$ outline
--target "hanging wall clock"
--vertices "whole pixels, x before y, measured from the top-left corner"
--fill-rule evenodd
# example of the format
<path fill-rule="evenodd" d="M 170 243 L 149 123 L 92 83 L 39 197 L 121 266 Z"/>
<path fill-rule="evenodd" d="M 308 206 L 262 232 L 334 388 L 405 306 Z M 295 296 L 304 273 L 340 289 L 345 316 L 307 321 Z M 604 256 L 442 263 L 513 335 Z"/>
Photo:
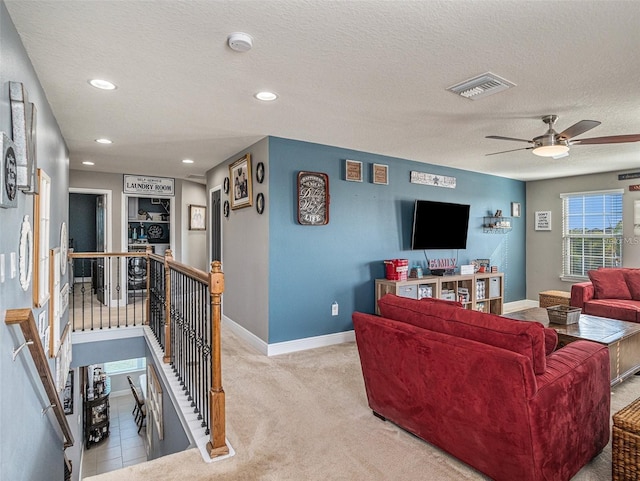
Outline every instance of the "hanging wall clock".
<path fill-rule="evenodd" d="M 298 173 L 297 184 L 298 222 L 302 225 L 326 225 L 329 221 L 329 179 L 327 174 L 315 172 L 308 172 L 302 171 Z"/>

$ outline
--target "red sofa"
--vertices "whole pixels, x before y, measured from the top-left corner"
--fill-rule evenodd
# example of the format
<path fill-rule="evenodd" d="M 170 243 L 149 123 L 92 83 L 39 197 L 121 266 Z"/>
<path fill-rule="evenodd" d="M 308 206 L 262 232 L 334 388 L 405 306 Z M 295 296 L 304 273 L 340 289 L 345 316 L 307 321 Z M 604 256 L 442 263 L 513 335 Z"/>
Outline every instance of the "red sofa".
<path fill-rule="evenodd" d="M 601 268 L 587 272 L 591 281 L 573 284 L 571 288 L 570 306 L 575 307 L 580 307 L 583 314 L 640 323 L 640 269 L 626 268 Z"/>
<path fill-rule="evenodd" d="M 576 341 L 556 351 L 557 334 L 538 323 L 517 321 L 464 309 L 459 304 L 438 300 L 413 300 L 389 294 L 379 300 L 380 316 L 356 312 L 352 316 L 369 406 L 378 417 L 389 420 L 498 481 L 568 480 L 607 445 L 609 438 L 610 401 L 609 356 L 607 347 L 587 341 Z"/>

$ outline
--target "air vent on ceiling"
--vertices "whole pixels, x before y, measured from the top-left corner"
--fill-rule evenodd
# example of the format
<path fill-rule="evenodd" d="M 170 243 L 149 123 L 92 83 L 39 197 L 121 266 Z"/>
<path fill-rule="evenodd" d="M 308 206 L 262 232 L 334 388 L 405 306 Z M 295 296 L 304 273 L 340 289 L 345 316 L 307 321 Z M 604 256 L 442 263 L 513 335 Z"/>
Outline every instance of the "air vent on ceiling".
<path fill-rule="evenodd" d="M 505 90 L 515 86 L 515 84 L 490 72 L 488 72 L 479 76 L 465 81 L 446 89 L 461 96 L 471 100 L 479 99 Z"/>

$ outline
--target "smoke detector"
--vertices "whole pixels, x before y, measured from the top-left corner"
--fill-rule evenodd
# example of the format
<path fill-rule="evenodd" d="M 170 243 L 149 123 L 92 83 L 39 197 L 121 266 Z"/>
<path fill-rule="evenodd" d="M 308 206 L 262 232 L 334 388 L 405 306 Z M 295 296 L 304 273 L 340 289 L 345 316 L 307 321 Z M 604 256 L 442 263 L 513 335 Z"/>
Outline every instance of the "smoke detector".
<path fill-rule="evenodd" d="M 465 81 L 448 88 L 448 90 L 465 98 L 472 100 L 476 100 L 505 90 L 515 86 L 515 84 L 490 72 L 481 75 Z"/>
<path fill-rule="evenodd" d="M 249 51 L 252 47 L 253 40 L 250 35 L 242 32 L 234 32 L 229 35 L 227 39 L 228 45 L 232 50 L 240 52 L 244 52 Z"/>

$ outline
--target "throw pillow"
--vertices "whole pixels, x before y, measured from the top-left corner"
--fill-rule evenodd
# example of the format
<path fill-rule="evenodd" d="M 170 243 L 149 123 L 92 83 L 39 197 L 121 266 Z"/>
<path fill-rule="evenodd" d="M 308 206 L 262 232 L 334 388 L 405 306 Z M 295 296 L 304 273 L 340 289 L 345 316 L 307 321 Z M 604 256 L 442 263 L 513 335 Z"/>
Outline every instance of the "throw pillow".
<path fill-rule="evenodd" d="M 630 292 L 632 299 L 636 300 L 640 300 L 640 269 L 624 269 L 624 276 Z"/>
<path fill-rule="evenodd" d="M 596 299 L 632 299 L 624 274 L 624 270 L 620 268 L 600 268 L 600 269 L 588 271 L 588 275 L 594 287 Z"/>

